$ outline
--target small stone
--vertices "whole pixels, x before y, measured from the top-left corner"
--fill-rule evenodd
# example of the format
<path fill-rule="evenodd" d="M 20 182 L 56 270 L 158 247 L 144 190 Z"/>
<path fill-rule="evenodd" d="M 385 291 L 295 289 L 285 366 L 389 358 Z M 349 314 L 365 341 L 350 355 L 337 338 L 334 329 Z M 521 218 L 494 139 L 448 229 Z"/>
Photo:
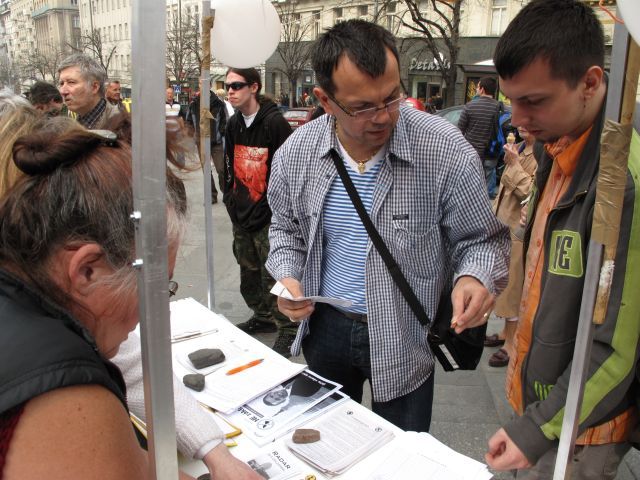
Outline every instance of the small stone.
<path fill-rule="evenodd" d="M 203 390 L 205 385 L 205 376 L 201 374 L 197 373 L 195 374 L 188 374 L 183 377 L 183 382 L 185 386 L 191 389 L 199 392 Z"/>
<path fill-rule="evenodd" d="M 293 434 L 292 441 L 297 444 L 301 444 L 312 443 L 316 442 L 320 440 L 320 431 L 313 429 L 296 429 Z"/>
<path fill-rule="evenodd" d="M 196 369 L 200 369 L 215 365 L 224 361 L 225 357 L 224 353 L 219 349 L 213 348 L 215 349 L 201 349 L 193 352 L 188 355 L 190 360 Z"/>

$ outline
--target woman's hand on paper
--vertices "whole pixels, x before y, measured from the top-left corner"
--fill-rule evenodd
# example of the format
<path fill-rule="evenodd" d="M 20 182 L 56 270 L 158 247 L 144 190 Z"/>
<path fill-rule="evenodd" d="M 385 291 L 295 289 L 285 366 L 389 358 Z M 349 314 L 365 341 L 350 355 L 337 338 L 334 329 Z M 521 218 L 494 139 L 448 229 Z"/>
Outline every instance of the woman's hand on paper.
<path fill-rule="evenodd" d="M 263 480 L 263 477 L 250 468 L 247 464 L 234 457 L 228 450 L 224 443 L 221 443 L 204 456 L 203 460 L 209 470 L 212 479 L 219 480 Z"/>
<path fill-rule="evenodd" d="M 489 449 L 485 456 L 486 463 L 494 470 L 508 470 L 530 468 L 531 465 L 523 453 L 511 439 L 502 427 L 490 438 L 488 443 Z"/>
<path fill-rule="evenodd" d="M 298 301 L 286 299 L 282 297 L 278 297 L 278 308 L 281 313 L 289 318 L 292 322 L 296 323 L 300 322 L 311 315 L 314 310 L 314 304 L 309 300 Z M 280 283 L 285 286 L 293 298 L 302 297 L 304 294 L 301 283 L 293 277 L 287 277 L 280 280 Z"/>

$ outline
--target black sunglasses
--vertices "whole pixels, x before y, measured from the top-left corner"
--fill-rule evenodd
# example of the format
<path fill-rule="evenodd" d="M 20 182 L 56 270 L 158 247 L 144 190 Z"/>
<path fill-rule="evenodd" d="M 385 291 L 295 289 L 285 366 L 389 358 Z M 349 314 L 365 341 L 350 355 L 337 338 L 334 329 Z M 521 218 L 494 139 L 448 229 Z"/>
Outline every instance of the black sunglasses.
<path fill-rule="evenodd" d="M 232 89 L 235 90 L 239 90 L 249 85 L 249 83 L 243 82 L 234 82 L 230 83 L 225 83 L 225 87 L 227 91 Z"/>

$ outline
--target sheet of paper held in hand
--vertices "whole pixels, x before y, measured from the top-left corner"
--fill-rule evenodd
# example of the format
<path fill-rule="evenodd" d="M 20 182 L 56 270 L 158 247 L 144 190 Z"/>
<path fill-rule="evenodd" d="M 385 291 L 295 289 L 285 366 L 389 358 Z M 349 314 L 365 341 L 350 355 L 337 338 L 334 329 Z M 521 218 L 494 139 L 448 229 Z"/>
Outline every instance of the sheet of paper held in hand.
<path fill-rule="evenodd" d="M 205 375 L 205 386 L 202 392 L 191 391 L 198 401 L 219 411 L 227 414 L 306 369 L 306 365 L 297 364 L 289 361 L 235 327 L 223 317 L 215 314 L 191 298 L 170 303 L 172 324 L 186 324 L 180 328 L 172 328 L 173 334 L 189 331 L 200 331 L 204 334 L 190 338 L 172 342 L 174 372 L 181 380 L 185 374 L 198 373 Z M 189 353 L 203 348 L 218 348 L 225 354 L 224 362 L 198 370 L 193 365 L 188 357 Z M 233 375 L 227 373 L 242 366 L 246 366 Z M 250 368 L 245 367 L 250 364 Z"/>
<path fill-rule="evenodd" d="M 335 306 L 342 307 L 348 307 L 352 305 L 352 301 L 345 299 L 317 296 L 292 297 L 292 295 L 284 285 L 278 281 L 269 292 L 283 298 L 296 301 L 300 301 L 309 300 L 313 302 L 324 303 Z"/>

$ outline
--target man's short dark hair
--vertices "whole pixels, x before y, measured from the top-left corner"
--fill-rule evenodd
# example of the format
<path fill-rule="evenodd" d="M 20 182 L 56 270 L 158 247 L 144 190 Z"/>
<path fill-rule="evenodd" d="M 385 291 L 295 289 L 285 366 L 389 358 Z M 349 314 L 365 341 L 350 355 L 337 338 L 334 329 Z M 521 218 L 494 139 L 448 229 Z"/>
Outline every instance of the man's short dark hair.
<path fill-rule="evenodd" d="M 347 56 L 358 68 L 374 78 L 381 77 L 384 73 L 387 65 L 386 49 L 390 50 L 399 63 L 399 56 L 393 35 L 378 25 L 362 20 L 356 19 L 339 23 L 321 35 L 312 47 L 311 55 L 312 63 L 319 86 L 328 94 L 333 95 L 336 89 L 332 76 L 343 54 Z"/>
<path fill-rule="evenodd" d="M 497 82 L 495 78 L 486 76 L 488 77 L 482 77 L 478 82 L 478 87 L 482 87 L 487 95 L 494 96 L 496 92 L 497 86 Z"/>
<path fill-rule="evenodd" d="M 501 78 L 511 78 L 538 58 L 547 60 L 551 68 L 551 76 L 565 80 L 573 89 L 591 65 L 604 67 L 604 36 L 602 27 L 593 10 L 587 3 L 574 0 L 534 0 L 521 10 L 509 25 L 499 40 L 493 58 L 496 69 Z"/>
<path fill-rule="evenodd" d="M 61 104 L 63 101 L 62 97 L 57 88 L 53 85 L 47 82 L 41 81 L 36 81 L 31 87 L 28 93 L 28 98 L 33 105 L 46 105 L 53 101 Z"/>

